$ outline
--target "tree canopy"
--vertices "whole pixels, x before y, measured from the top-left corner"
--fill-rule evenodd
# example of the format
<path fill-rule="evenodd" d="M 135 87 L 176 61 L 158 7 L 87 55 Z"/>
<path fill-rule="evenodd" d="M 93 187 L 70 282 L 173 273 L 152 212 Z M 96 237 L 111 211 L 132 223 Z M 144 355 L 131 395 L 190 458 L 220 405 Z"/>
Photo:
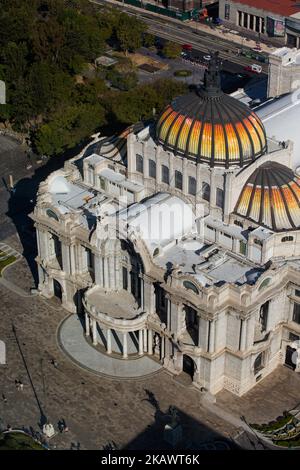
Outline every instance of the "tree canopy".
<path fill-rule="evenodd" d="M 103 74 L 93 66 L 95 59 L 104 53 L 107 46 L 112 44 L 125 54 L 134 51 L 143 45 L 153 45 L 154 39 L 147 31 L 146 25 L 136 18 L 106 7 L 101 9 L 87 0 L 19 0 L 0 0 L 0 79 L 5 81 L 7 92 L 7 105 L 0 105 L 0 122 L 16 130 L 30 134 L 35 150 L 40 154 L 57 155 L 78 144 L 109 121 L 111 129 L 130 124 L 141 119 L 149 119 L 164 106 L 167 101 L 183 91 L 183 85 L 170 81 L 160 81 L 150 84 L 138 85 L 135 69 L 113 70 Z M 113 89 L 108 88 L 105 78 L 111 81 Z"/>

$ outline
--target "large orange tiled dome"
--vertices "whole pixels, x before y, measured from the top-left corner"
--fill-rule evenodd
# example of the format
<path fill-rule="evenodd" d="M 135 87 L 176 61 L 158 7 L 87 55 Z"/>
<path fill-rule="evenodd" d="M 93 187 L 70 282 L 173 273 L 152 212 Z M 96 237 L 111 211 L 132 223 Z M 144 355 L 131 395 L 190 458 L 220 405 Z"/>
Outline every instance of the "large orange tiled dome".
<path fill-rule="evenodd" d="M 300 179 L 295 175 L 291 169 L 281 164 L 274 162 L 266 162 L 255 170 L 246 183 L 242 191 L 234 211 L 236 214 L 246 218 L 258 224 L 269 228 L 275 231 L 283 231 L 296 229 L 300 227 Z"/>
<path fill-rule="evenodd" d="M 201 163 L 207 163 L 211 166 L 223 166 L 227 168 L 233 165 L 245 166 L 267 151 L 266 135 L 263 124 L 255 113 L 247 106 L 230 96 L 221 92 L 218 60 L 213 58 L 209 69 L 206 73 L 204 86 L 198 90 L 177 98 L 165 109 L 159 118 L 156 127 L 156 139 L 165 149 L 182 156 L 193 159 Z"/>

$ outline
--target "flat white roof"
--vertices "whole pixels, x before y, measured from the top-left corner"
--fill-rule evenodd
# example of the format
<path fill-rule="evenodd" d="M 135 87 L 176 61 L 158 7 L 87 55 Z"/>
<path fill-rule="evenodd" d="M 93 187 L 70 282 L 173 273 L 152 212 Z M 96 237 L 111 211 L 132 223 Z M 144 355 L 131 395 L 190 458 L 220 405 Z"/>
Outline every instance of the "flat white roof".
<path fill-rule="evenodd" d="M 293 157 L 293 167 L 294 169 L 300 165 L 300 134 L 299 130 L 300 112 L 300 88 L 294 92 L 268 101 L 268 102 L 257 107 L 255 111 L 262 121 L 265 127 L 268 137 L 273 138 L 278 141 L 285 141 L 290 140 L 294 142 Z"/>

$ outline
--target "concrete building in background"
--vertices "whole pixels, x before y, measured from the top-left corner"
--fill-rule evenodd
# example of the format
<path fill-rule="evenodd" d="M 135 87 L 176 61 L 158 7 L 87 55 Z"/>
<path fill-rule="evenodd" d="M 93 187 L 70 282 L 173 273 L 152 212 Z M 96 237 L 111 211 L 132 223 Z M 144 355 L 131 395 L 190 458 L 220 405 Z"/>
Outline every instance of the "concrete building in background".
<path fill-rule="evenodd" d="M 213 58 L 206 73 L 204 86 L 174 100 L 154 122 L 132 126 L 119 137 L 97 137 L 80 155 L 66 162 L 62 169 L 51 174 L 40 186 L 33 217 L 37 231 L 38 249 L 39 292 L 42 296 L 59 298 L 67 311 L 79 316 L 87 341 L 105 354 L 127 362 L 145 355 L 161 363 L 172 375 L 188 374 L 196 388 L 215 394 L 224 389 L 241 396 L 283 363 L 299 372 L 300 309 L 300 163 L 298 119 L 299 111 L 283 99 L 271 100 L 255 112 L 239 101 L 221 91 L 218 59 Z"/>
<path fill-rule="evenodd" d="M 300 86 L 300 50 L 284 47 L 277 50 L 273 53 L 269 55 L 269 64 L 268 87 L 268 97 L 274 97 L 279 96 L 292 91 L 297 90 Z"/>
<path fill-rule="evenodd" d="M 295 0 L 284 0 L 280 1 L 266 0 L 219 0 L 219 16 L 223 21 L 225 25 L 243 32 L 251 33 L 255 37 L 263 39 L 267 38 L 276 44 L 289 45 L 287 46 L 300 48 L 300 3 Z"/>

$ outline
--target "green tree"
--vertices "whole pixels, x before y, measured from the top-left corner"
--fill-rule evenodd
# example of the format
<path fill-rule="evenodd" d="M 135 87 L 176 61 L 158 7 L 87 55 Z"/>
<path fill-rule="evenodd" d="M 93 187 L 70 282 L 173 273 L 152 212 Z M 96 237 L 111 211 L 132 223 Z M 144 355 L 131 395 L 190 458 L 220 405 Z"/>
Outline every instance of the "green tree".
<path fill-rule="evenodd" d="M 181 45 L 178 44 L 173 42 L 168 41 L 165 44 L 162 51 L 164 56 L 167 58 L 172 59 L 178 58 L 180 56 L 182 49 Z"/>
<path fill-rule="evenodd" d="M 67 109 L 63 109 L 56 113 L 48 123 L 42 125 L 33 136 L 33 142 L 36 149 L 39 154 L 43 154 L 51 156 L 58 155 L 80 143 L 105 123 L 105 113 L 103 107 L 97 103 L 94 105 L 84 104 L 80 106 L 71 106 Z"/>
<path fill-rule="evenodd" d="M 149 48 L 155 45 L 155 36 L 149 33 L 144 33 L 143 38 L 143 45 L 147 48 Z"/>
<path fill-rule="evenodd" d="M 120 48 L 127 55 L 129 51 L 133 52 L 137 49 L 142 46 L 142 36 L 146 29 L 146 25 L 135 17 L 121 14 L 116 28 L 116 37 L 119 42 Z"/>
<path fill-rule="evenodd" d="M 3 49 L 1 54 L 4 66 L 5 72 L 5 79 L 7 82 L 14 83 L 19 79 L 25 76 L 25 74 L 28 64 L 28 58 L 27 60 L 28 51 L 27 44 L 24 42 L 17 44 L 14 42 L 9 42 Z"/>
<path fill-rule="evenodd" d="M 111 69 L 107 74 L 107 78 L 110 82 L 112 86 L 119 89 L 123 91 L 128 91 L 136 87 L 138 80 L 137 75 L 135 71 L 124 72 L 122 73 L 114 69 Z"/>

